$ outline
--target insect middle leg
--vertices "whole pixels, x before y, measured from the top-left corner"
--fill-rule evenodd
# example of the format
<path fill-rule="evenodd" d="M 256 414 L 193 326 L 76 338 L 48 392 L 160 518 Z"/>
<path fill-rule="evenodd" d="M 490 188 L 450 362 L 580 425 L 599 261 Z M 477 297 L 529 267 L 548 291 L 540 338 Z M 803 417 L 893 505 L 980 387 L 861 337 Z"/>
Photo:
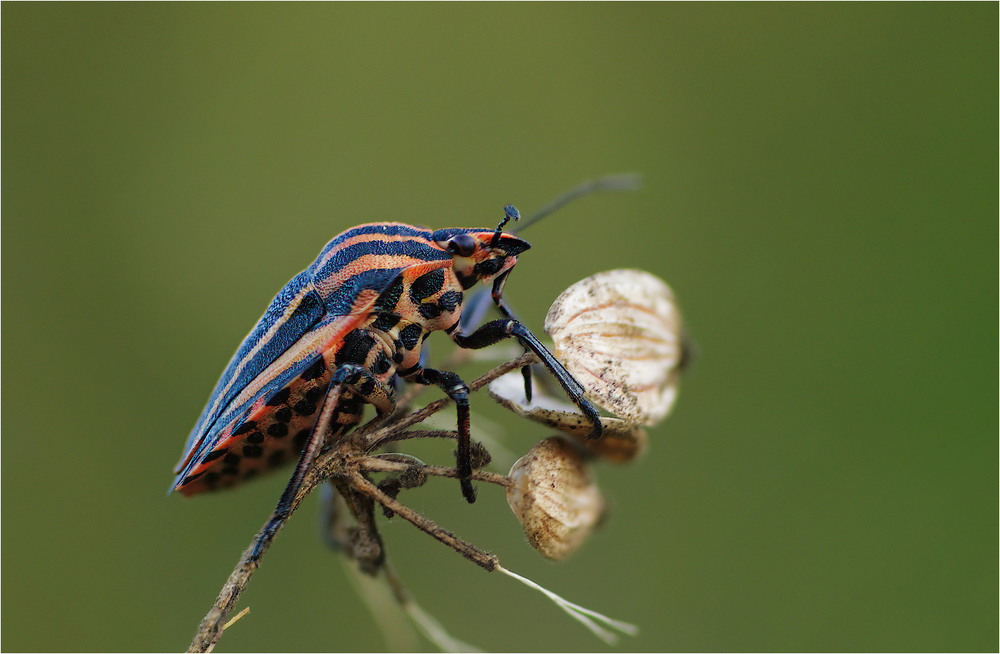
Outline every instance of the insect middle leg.
<path fill-rule="evenodd" d="M 467 385 L 456 373 L 428 368 L 424 368 L 406 378 L 411 381 L 422 384 L 437 385 L 456 403 L 458 422 L 458 433 L 456 459 L 461 489 L 464 497 L 470 503 L 474 503 L 476 498 L 475 491 L 471 481 L 472 468 L 471 459 L 471 444 L 469 396 L 469 389 Z"/>
<path fill-rule="evenodd" d="M 332 375 L 319 417 L 303 448 L 292 476 L 285 488 L 268 522 L 255 539 L 249 560 L 252 565 L 256 563 L 290 515 L 296 496 L 305 478 L 306 473 L 318 454 L 327 437 L 336 427 L 334 420 L 343 391 L 347 389 L 375 406 L 380 416 L 390 412 L 395 408 L 392 390 L 370 370 L 361 365 L 348 363 L 338 367 Z"/>
<path fill-rule="evenodd" d="M 474 349 L 487 347 L 507 338 L 514 338 L 524 347 L 538 356 L 541 362 L 557 380 L 572 401 L 590 421 L 594 427 L 588 437 L 597 439 L 601 436 L 603 428 L 598 411 L 594 407 L 584 396 L 585 389 L 545 347 L 531 331 L 517 320 L 510 318 L 503 318 L 486 323 L 471 333 L 464 334 L 457 331 L 451 334 L 451 338 L 460 347 Z M 530 399 L 530 388 L 526 375 L 526 394 Z"/>

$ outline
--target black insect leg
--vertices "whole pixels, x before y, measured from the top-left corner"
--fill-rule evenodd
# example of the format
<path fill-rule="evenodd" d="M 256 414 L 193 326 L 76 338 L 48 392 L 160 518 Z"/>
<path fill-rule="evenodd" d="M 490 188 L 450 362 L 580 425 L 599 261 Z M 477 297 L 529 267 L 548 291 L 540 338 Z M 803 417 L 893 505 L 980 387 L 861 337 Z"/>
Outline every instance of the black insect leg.
<path fill-rule="evenodd" d="M 584 396 L 584 388 L 524 325 L 513 319 L 498 319 L 485 324 L 470 334 L 453 333 L 452 338 L 459 347 L 474 349 L 487 347 L 507 338 L 516 338 L 520 344 L 538 356 L 542 363 L 556 379 L 567 394 L 569 398 L 593 424 L 593 429 L 589 435 L 590 438 L 599 438 L 603 430 L 599 414 L 592 404 Z"/>
<path fill-rule="evenodd" d="M 428 368 L 424 368 L 407 378 L 412 382 L 439 386 L 456 404 L 458 421 L 458 433 L 456 459 L 460 483 L 463 495 L 469 503 L 474 503 L 476 498 L 475 491 L 471 481 L 472 468 L 471 457 L 470 411 L 468 399 L 469 390 L 464 381 L 455 373 Z"/>
<path fill-rule="evenodd" d="M 359 396 L 367 403 L 373 405 L 380 416 L 390 413 L 395 409 L 394 392 L 387 384 L 383 382 L 369 369 L 357 364 L 346 363 L 339 366 L 335 372 L 330 382 L 331 388 L 335 385 L 347 386 L 354 394 Z"/>
<path fill-rule="evenodd" d="M 510 271 L 510 269 L 495 278 L 492 286 L 491 297 L 496 307 L 503 317 L 519 322 L 518 318 L 512 311 L 503 298 L 503 289 Z M 528 403 L 532 401 L 532 383 L 530 366 L 526 366 L 521 368 L 524 385 L 525 397 Z"/>
<path fill-rule="evenodd" d="M 289 517 L 297 494 L 305 478 L 306 473 L 318 454 L 326 438 L 332 431 L 334 417 L 343 389 L 348 388 L 376 406 L 379 415 L 393 411 L 392 391 L 368 369 L 356 364 L 345 364 L 336 369 L 331 378 L 319 417 L 302 451 L 294 471 L 267 523 L 255 539 L 249 560 L 254 565 Z"/>

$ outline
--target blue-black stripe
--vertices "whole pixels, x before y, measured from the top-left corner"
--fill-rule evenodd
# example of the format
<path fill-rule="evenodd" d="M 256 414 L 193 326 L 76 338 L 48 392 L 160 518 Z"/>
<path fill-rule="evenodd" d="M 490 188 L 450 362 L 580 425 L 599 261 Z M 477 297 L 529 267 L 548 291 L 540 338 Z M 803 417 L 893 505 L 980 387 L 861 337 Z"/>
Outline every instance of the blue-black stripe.
<path fill-rule="evenodd" d="M 234 383 L 229 383 L 243 360 L 258 344 L 268 331 L 285 312 L 289 304 L 309 282 L 309 275 L 304 270 L 289 282 L 272 301 L 265 313 L 231 359 L 219 380 L 189 437 L 185 452 L 200 435 L 213 429 L 220 416 L 210 414 L 211 408 L 216 405 L 220 395 L 228 385 L 228 390 L 218 406 L 218 411 L 223 411 L 248 384 L 323 317 L 324 310 L 321 298 L 314 290 L 306 293 L 293 313 L 262 348 L 245 365 Z"/>
<path fill-rule="evenodd" d="M 432 230 L 407 225 L 384 223 L 373 223 L 352 228 L 342 233 L 327 243 L 322 250 L 317 260 L 322 260 L 331 250 L 340 246 L 345 241 L 360 236 L 376 234 L 382 234 L 390 236 L 406 236 L 421 239 L 429 239 Z"/>
<path fill-rule="evenodd" d="M 405 241 L 383 241 L 375 240 L 356 243 L 337 251 L 322 267 L 313 271 L 315 281 L 321 280 L 335 275 L 344 268 L 363 256 L 369 255 L 384 256 L 406 256 L 426 261 L 451 260 L 451 255 L 438 248 L 430 246 L 424 241 L 414 239 Z"/>

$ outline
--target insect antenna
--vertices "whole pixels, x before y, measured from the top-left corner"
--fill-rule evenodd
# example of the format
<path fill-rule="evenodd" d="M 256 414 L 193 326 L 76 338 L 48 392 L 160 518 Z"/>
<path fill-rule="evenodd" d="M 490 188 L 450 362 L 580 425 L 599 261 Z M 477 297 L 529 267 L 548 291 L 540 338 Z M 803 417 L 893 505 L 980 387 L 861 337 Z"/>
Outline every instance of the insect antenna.
<path fill-rule="evenodd" d="M 573 201 L 594 193 L 638 190 L 642 184 L 642 176 L 637 173 L 625 173 L 605 176 L 586 181 L 559 195 L 527 218 L 519 221 L 519 226 L 510 232 L 517 233 Z M 467 330 L 472 327 L 481 324 L 486 313 L 493 305 L 488 289 L 479 289 L 468 298 L 460 320 L 462 329 Z M 505 215 L 491 241 L 491 247 L 495 247 L 498 241 L 503 227 L 512 220 L 517 221 L 521 214 L 511 205 L 506 205 Z"/>
<path fill-rule="evenodd" d="M 516 222 L 520 219 L 520 214 L 516 208 L 512 205 L 506 205 L 504 208 L 505 215 L 499 224 L 490 242 L 490 248 L 495 247 L 498 243 L 504 226 L 512 220 Z"/>
<path fill-rule="evenodd" d="M 558 196 L 524 220 L 512 232 L 517 233 L 573 201 L 594 193 L 608 191 L 631 191 L 641 189 L 642 177 L 639 173 L 625 173 L 609 175 L 586 181 Z"/>

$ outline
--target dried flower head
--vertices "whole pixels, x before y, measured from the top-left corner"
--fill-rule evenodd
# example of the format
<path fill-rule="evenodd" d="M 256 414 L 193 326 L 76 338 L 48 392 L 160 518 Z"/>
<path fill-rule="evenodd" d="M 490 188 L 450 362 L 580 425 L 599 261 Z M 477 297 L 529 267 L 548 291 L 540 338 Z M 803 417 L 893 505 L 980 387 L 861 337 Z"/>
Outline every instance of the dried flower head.
<path fill-rule="evenodd" d="M 507 490 L 508 503 L 523 527 L 530 544 L 548 559 L 557 560 L 564 558 L 577 548 L 599 522 L 604 510 L 604 502 L 596 486 L 592 482 L 584 460 L 572 444 L 558 437 L 550 437 L 536 444 L 528 453 L 514 464 L 509 474 L 515 484 Z"/>
<path fill-rule="evenodd" d="M 634 424 L 654 425 L 669 413 L 677 394 L 679 372 L 684 356 L 681 319 L 671 290 L 661 279 L 645 271 L 625 269 L 599 273 L 574 284 L 561 294 L 551 306 L 545 320 L 545 331 L 554 339 L 554 353 L 571 373 L 587 388 L 587 397 L 611 412 Z"/>

